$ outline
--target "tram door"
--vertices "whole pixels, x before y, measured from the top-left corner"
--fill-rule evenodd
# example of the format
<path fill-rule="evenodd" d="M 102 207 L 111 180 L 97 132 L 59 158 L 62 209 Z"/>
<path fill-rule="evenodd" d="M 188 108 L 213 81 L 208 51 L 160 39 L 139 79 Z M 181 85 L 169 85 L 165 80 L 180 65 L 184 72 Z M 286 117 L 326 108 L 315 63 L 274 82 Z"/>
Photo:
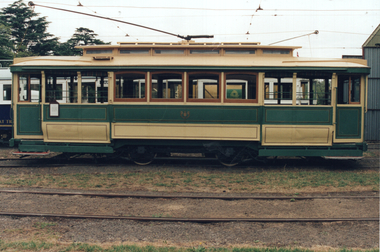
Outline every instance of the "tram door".
<path fill-rule="evenodd" d="M 339 76 L 338 79 L 337 100 L 336 119 L 336 139 L 350 139 L 354 140 L 361 139 L 362 135 L 362 106 L 364 97 L 361 93 L 363 92 L 361 86 L 361 76 L 350 76 Z"/>
<path fill-rule="evenodd" d="M 28 137 L 33 136 L 36 138 L 42 137 L 41 123 L 42 119 L 41 110 L 41 74 L 18 74 L 18 92 L 17 99 L 16 103 L 15 116 L 15 123 L 16 129 L 14 133 L 16 135 L 23 136 L 28 135 Z"/>

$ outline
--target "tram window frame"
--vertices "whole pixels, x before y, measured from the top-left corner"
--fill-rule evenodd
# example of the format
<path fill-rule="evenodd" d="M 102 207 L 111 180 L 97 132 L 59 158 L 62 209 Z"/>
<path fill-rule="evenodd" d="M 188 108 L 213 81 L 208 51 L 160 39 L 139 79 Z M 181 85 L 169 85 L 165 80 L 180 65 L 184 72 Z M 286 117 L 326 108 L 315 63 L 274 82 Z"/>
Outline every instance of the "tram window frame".
<path fill-rule="evenodd" d="M 41 74 L 37 73 L 22 73 L 18 75 L 18 102 L 29 102 L 36 103 L 41 102 L 41 90 L 42 78 Z M 26 79 L 26 89 L 21 89 L 20 81 L 21 77 L 27 78 Z M 26 90 L 25 94 L 27 98 L 20 99 L 22 94 L 21 92 L 22 90 Z M 33 99 L 33 95 L 34 96 L 32 91 L 38 91 L 37 93 L 39 98 Z M 34 79 L 38 79 L 38 83 L 32 83 Z M 38 89 L 34 89 L 33 87 L 36 87 L 37 85 Z"/>
<path fill-rule="evenodd" d="M 188 72 L 187 77 L 187 82 L 186 80 L 187 86 L 187 94 L 186 101 L 191 102 L 207 102 L 220 103 L 221 101 L 221 73 L 219 72 Z M 201 80 L 217 81 L 216 84 L 211 84 L 213 82 L 207 82 L 205 83 L 210 83 L 207 85 L 216 85 L 217 87 L 217 98 L 196 98 L 190 97 L 191 92 L 190 94 L 191 89 L 195 92 L 199 94 L 199 92 L 198 91 L 194 91 L 193 88 L 194 85 L 191 84 L 191 76 L 194 75 L 199 75 L 202 77 L 200 78 L 194 78 L 194 80 Z M 205 97 L 206 89 L 202 92 L 202 96 Z M 213 76 L 217 77 L 216 79 L 208 78 L 207 77 Z M 205 82 L 202 81 L 202 86 Z M 203 75 L 205 78 L 202 78 Z M 210 92 L 206 92 L 209 93 L 210 95 Z"/>
<path fill-rule="evenodd" d="M 284 55 L 288 56 L 291 55 L 291 50 L 289 49 L 262 49 L 262 54 L 265 55 L 276 55 L 276 56 L 280 55 Z"/>
<path fill-rule="evenodd" d="M 158 72 L 151 72 L 150 75 L 150 101 L 155 102 L 183 102 L 184 100 L 184 74 L 185 73 L 181 72 L 162 71 Z M 164 74 L 171 75 L 179 75 L 180 78 L 171 78 L 167 79 L 167 81 L 171 80 L 180 79 L 181 83 L 181 93 L 180 91 L 181 97 L 179 98 L 169 98 L 165 97 L 161 98 L 157 97 L 153 97 L 153 91 L 155 84 L 153 80 L 154 80 L 155 75 L 166 75 Z M 157 91 L 158 93 L 162 93 L 165 88 L 166 93 L 167 91 L 168 93 L 169 85 L 167 82 L 164 89 L 164 87 L 160 88 L 163 90 L 159 90 L 158 83 L 157 84 Z"/>
<path fill-rule="evenodd" d="M 158 48 L 153 50 L 153 55 L 162 56 L 184 56 L 186 53 L 186 49 L 160 49 Z"/>
<path fill-rule="evenodd" d="M 279 78 L 275 77 L 266 77 L 264 83 L 264 104 L 267 105 L 292 105 L 293 95 L 293 85 L 292 78 L 290 77 L 281 77 L 279 82 Z M 288 92 L 284 91 L 284 87 L 285 88 L 289 91 Z M 271 87 L 273 87 L 273 91 L 271 93 Z"/>
<path fill-rule="evenodd" d="M 12 98 L 12 84 L 3 84 L 2 87 L 2 91 L 3 95 L 2 96 L 3 102 L 11 102 Z"/>
<path fill-rule="evenodd" d="M 362 86 L 361 80 L 361 76 L 359 75 L 341 75 L 339 76 L 338 76 L 337 103 L 338 105 L 351 104 L 361 104 L 361 84 Z M 354 78 L 354 82 L 355 80 L 354 86 L 352 83 Z"/>
<path fill-rule="evenodd" d="M 78 90 L 79 86 L 77 72 L 66 72 L 64 73 L 47 73 L 45 79 L 45 102 L 58 102 L 61 104 L 79 104 Z M 51 97 L 48 93 L 53 91 L 54 95 Z M 48 88 L 49 86 L 53 87 L 52 89 Z M 56 87 L 54 90 L 54 85 Z"/>
<path fill-rule="evenodd" d="M 123 72 L 115 72 L 114 75 L 114 83 L 113 81 L 114 87 L 114 101 L 117 102 L 146 102 L 147 100 L 147 92 L 148 84 L 147 86 L 148 81 L 147 72 L 131 71 L 127 71 Z M 117 92 L 117 84 L 118 79 L 118 75 L 130 75 L 142 75 L 145 77 L 143 78 L 137 78 L 140 79 L 144 79 L 145 83 L 144 84 L 144 88 L 142 88 L 140 84 L 139 86 L 139 90 L 138 91 L 140 97 L 143 93 L 143 97 L 133 98 L 121 97 L 117 97 L 120 92 Z"/>
<path fill-rule="evenodd" d="M 213 49 L 195 48 L 190 48 L 189 50 L 188 48 L 189 54 L 189 55 L 194 56 L 194 55 L 199 56 L 209 55 L 220 56 L 221 54 L 221 50 L 219 49 Z"/>
<path fill-rule="evenodd" d="M 223 56 L 253 56 L 257 54 L 256 51 L 258 50 L 254 49 L 224 49 L 223 52 Z"/>
<path fill-rule="evenodd" d="M 224 85 L 224 102 L 229 103 L 258 103 L 258 74 L 256 73 L 233 72 L 225 72 Z M 238 99 L 232 98 L 228 98 L 228 85 L 234 85 L 234 84 L 228 84 L 228 76 L 237 76 L 236 78 L 232 78 L 229 80 L 234 81 L 245 81 L 247 80 L 240 79 L 239 75 L 242 76 L 254 76 L 254 88 L 250 90 L 250 86 L 248 82 L 248 84 L 244 89 L 242 86 L 242 97 Z M 255 98 L 249 98 L 250 94 L 252 94 L 252 92 L 254 92 Z M 245 93 L 246 98 L 242 98 Z M 236 84 L 235 85 L 239 85 L 240 84 Z M 243 92 L 245 91 L 246 93 Z"/>
<path fill-rule="evenodd" d="M 108 104 L 108 88 L 109 84 L 108 79 L 108 73 L 97 72 L 93 73 L 94 72 L 81 72 L 81 86 L 82 90 L 81 95 L 81 103 L 88 104 Z M 104 93 L 104 95 L 101 94 Z"/>
<path fill-rule="evenodd" d="M 297 83 L 296 102 L 297 105 L 308 106 L 318 105 L 319 106 L 331 106 L 331 99 L 332 77 L 316 76 L 312 78 L 306 78 L 302 77 L 297 79 Z M 327 80 L 327 85 L 325 84 Z"/>
<path fill-rule="evenodd" d="M 126 48 L 123 48 L 119 49 L 119 54 L 125 56 L 133 55 L 134 56 L 151 56 L 151 49 L 142 49 Z"/>

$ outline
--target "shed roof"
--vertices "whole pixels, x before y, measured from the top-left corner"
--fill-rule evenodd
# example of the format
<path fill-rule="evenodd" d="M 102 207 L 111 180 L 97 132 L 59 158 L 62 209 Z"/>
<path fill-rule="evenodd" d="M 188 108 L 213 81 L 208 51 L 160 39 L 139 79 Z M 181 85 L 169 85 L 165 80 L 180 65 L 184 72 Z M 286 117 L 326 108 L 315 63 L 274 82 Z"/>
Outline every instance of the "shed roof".
<path fill-rule="evenodd" d="M 368 38 L 363 45 L 363 47 L 380 47 L 380 23 L 375 30 L 373 32 Z"/>

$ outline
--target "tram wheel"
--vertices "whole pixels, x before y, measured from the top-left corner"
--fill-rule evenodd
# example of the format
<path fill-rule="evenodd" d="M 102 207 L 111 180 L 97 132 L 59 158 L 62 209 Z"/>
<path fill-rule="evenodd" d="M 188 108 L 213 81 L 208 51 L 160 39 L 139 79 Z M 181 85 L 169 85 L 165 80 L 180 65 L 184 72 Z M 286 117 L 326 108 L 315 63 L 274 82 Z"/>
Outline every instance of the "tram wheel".
<path fill-rule="evenodd" d="M 223 165 L 228 167 L 232 167 L 238 165 L 238 164 L 250 161 L 254 159 L 257 159 L 258 153 L 257 151 L 249 150 L 251 149 L 241 148 L 237 148 L 239 149 L 228 147 L 230 148 L 225 148 L 220 151 L 220 152 L 216 154 L 216 156 L 219 162 Z"/>
<path fill-rule="evenodd" d="M 135 164 L 140 165 L 147 165 L 153 162 L 157 154 L 149 150 L 149 148 L 142 146 L 140 146 L 130 151 L 128 155 L 130 160 L 134 162 Z"/>
<path fill-rule="evenodd" d="M 235 152 L 237 151 L 233 148 L 224 148 L 220 153 L 216 154 L 216 156 L 219 162 L 223 165 L 228 167 L 232 167 L 237 165 L 242 162 L 242 157 L 243 157 L 240 152 Z"/>

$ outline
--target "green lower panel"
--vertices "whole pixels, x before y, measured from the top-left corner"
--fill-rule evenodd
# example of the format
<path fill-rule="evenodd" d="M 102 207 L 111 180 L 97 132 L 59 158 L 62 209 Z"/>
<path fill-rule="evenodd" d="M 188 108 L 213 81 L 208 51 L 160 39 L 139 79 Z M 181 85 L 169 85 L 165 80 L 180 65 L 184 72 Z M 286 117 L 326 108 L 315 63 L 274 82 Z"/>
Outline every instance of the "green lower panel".
<path fill-rule="evenodd" d="M 44 105 L 44 122 L 48 121 L 77 122 L 108 122 L 109 120 L 108 109 L 109 105 L 82 105 L 64 104 L 60 104 L 59 109 L 59 117 L 49 117 L 49 105 Z"/>
<path fill-rule="evenodd" d="M 17 134 L 20 135 L 42 135 L 41 124 L 41 118 L 40 105 L 17 105 Z"/>
<path fill-rule="evenodd" d="M 346 108 L 338 107 L 337 110 L 337 125 L 336 138 L 340 139 L 344 139 L 361 138 L 361 107 L 350 107 Z"/>
<path fill-rule="evenodd" d="M 81 153 L 113 153 L 114 151 L 112 147 L 107 145 L 75 145 L 71 144 L 63 145 L 57 145 L 40 142 L 35 142 L 30 141 L 26 142 L 22 142 L 18 145 L 18 149 L 21 151 L 28 152 L 44 152 L 48 151 L 55 152 Z"/>
<path fill-rule="evenodd" d="M 360 148 L 344 149 L 331 149 L 327 148 L 323 149 L 305 149 L 307 148 L 302 149 L 294 148 L 295 149 L 289 148 L 285 149 L 279 148 L 272 148 L 270 149 L 260 149 L 259 152 L 259 156 L 348 156 L 363 156 L 363 150 L 359 149 Z"/>
<path fill-rule="evenodd" d="M 281 107 L 276 107 L 264 106 L 264 113 L 263 124 L 286 124 L 297 125 L 301 124 L 314 125 L 332 125 L 332 107 L 330 106 L 314 108 L 316 107 L 307 107 L 303 106 L 295 107 L 289 107 L 285 106 Z"/>
<path fill-rule="evenodd" d="M 259 107 L 247 106 L 248 107 L 238 106 L 188 106 L 182 106 L 143 105 L 113 105 L 113 122 L 138 122 L 161 123 L 183 123 L 228 124 L 255 124 L 259 123 Z"/>

